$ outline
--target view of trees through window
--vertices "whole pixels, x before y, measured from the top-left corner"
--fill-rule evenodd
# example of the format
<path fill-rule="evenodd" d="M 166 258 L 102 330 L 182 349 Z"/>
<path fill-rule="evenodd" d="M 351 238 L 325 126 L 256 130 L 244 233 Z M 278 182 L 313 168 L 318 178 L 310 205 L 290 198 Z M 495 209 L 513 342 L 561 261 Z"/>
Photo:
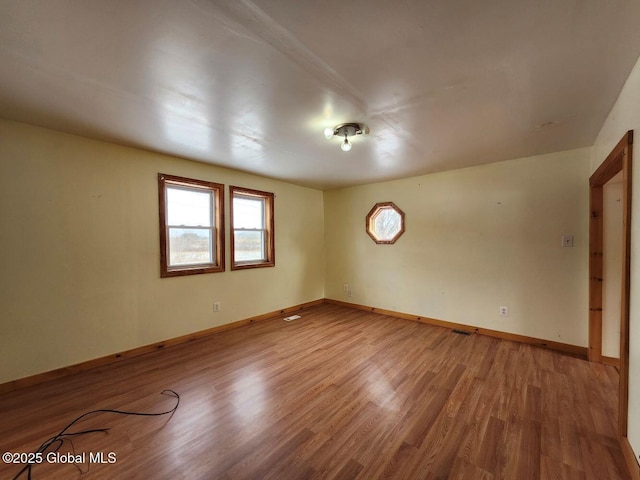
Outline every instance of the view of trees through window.
<path fill-rule="evenodd" d="M 389 207 L 382 209 L 374 217 L 374 230 L 378 238 L 382 240 L 390 240 L 400 231 L 401 225 L 401 218 L 397 211 Z"/>
<path fill-rule="evenodd" d="M 191 229 L 171 228 L 169 237 L 170 245 L 169 250 L 170 254 L 169 265 L 182 265 L 207 263 L 211 262 L 213 246 L 211 236 L 209 232 L 196 229 Z"/>
<path fill-rule="evenodd" d="M 366 217 L 366 231 L 373 241 L 379 244 L 393 244 L 404 232 L 404 212 L 397 207 L 393 202 L 385 202 L 375 204 Z"/>
<path fill-rule="evenodd" d="M 234 262 L 257 261 L 265 261 L 265 200 L 261 198 L 234 196 L 233 200 L 234 242 Z"/>
<path fill-rule="evenodd" d="M 232 269 L 267 267 L 275 265 L 274 244 L 274 219 L 273 215 L 274 194 L 240 187 L 230 186 L 230 195 L 232 203 L 231 214 L 232 238 L 231 246 L 232 264 Z"/>
<path fill-rule="evenodd" d="M 161 277 L 167 277 L 224 271 L 224 186 L 216 183 L 163 174 L 158 174 L 160 218 L 160 249 Z"/>
<path fill-rule="evenodd" d="M 214 205 L 212 192 L 194 190 L 181 187 L 167 187 L 167 219 L 169 234 L 169 266 L 210 263 L 214 262 Z"/>
<path fill-rule="evenodd" d="M 160 228 L 160 251 L 161 277 L 220 272 L 225 271 L 224 230 L 224 185 L 202 180 L 198 180 L 158 173 Z M 231 270 L 275 266 L 274 213 L 274 194 L 242 187 L 229 186 L 231 222 Z"/>

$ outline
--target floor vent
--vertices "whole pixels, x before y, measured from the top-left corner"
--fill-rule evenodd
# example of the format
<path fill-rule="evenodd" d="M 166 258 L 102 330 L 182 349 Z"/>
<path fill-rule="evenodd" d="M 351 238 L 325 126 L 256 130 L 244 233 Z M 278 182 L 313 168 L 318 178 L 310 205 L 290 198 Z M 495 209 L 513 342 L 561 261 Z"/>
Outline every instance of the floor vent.
<path fill-rule="evenodd" d="M 285 317 L 284 320 L 286 321 L 290 321 L 295 320 L 301 318 L 301 316 L 299 315 L 291 315 L 293 316 Z"/>
<path fill-rule="evenodd" d="M 471 332 L 455 329 L 453 329 L 452 332 L 456 334 L 464 335 L 468 335 L 467 336 L 471 334 Z"/>

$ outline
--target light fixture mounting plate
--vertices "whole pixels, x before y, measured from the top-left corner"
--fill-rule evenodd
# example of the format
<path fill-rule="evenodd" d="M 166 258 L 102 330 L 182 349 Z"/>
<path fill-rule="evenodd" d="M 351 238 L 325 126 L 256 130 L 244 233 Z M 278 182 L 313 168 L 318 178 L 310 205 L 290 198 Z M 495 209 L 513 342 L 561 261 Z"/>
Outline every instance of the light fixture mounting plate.
<path fill-rule="evenodd" d="M 369 130 L 366 126 L 356 123 L 344 123 L 336 126 L 333 131 L 334 136 L 347 137 L 364 134 L 368 134 Z"/>

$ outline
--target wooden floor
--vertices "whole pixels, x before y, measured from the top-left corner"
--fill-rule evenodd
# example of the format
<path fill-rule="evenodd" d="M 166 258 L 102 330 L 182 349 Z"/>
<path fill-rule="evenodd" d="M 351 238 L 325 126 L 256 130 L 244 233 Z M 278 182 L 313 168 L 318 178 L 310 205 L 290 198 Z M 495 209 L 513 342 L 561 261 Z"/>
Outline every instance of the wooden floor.
<path fill-rule="evenodd" d="M 68 464 L 44 464 L 33 467 L 33 480 L 42 479 L 365 479 L 629 479 L 615 433 L 617 377 L 616 369 L 531 346 L 477 335 L 463 336 L 442 328 L 332 305 L 322 305 L 302 311 L 302 318 L 288 323 L 276 318 L 63 379 L 0 396 L 0 452 L 30 452 L 80 414 L 96 408 L 155 411 L 171 408 L 174 399 L 159 392 L 170 387 L 181 395 L 181 405 L 172 417 L 126 417 L 102 413 L 79 424 L 78 429 L 108 427 L 112 430 L 74 438 L 74 452 L 115 452 L 116 464 L 91 464 L 87 474 Z M 21 466 L 0 464 L 0 478 L 13 478 Z"/>

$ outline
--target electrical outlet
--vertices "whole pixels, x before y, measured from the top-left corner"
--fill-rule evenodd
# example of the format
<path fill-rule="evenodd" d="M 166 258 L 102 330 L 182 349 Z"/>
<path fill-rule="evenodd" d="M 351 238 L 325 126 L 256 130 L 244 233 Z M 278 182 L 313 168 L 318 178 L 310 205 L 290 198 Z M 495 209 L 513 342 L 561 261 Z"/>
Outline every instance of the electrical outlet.
<path fill-rule="evenodd" d="M 508 316 L 508 307 L 504 306 L 499 306 L 499 315 L 502 316 Z"/>
<path fill-rule="evenodd" d="M 574 245 L 574 236 L 569 234 L 565 235 L 562 235 L 562 247 L 564 248 L 569 247 L 573 247 Z"/>
<path fill-rule="evenodd" d="M 221 303 L 219 302 L 215 302 L 213 305 L 213 311 L 215 312 L 219 312 L 221 309 Z"/>
<path fill-rule="evenodd" d="M 343 286 L 343 291 L 348 292 L 349 290 L 349 285 L 345 283 Z"/>

